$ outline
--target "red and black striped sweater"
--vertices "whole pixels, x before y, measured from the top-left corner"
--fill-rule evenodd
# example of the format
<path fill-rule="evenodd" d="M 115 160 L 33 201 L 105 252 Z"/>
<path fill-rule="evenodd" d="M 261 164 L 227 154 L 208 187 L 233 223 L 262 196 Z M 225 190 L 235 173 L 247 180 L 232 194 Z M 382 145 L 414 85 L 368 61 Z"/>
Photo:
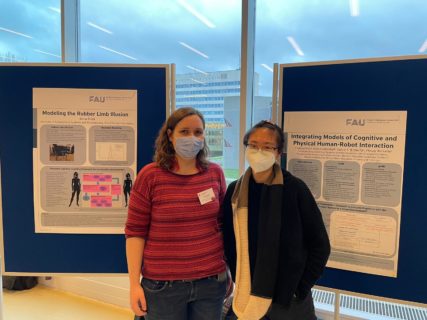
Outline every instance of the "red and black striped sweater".
<path fill-rule="evenodd" d="M 145 278 L 156 280 L 181 280 L 202 278 L 220 273 L 225 270 L 225 266 L 221 230 L 222 217 L 220 208 L 226 189 L 225 178 L 222 170 L 217 164 L 211 163 L 207 169 L 193 175 L 179 175 L 161 168 L 155 163 L 148 164 L 139 172 L 131 193 L 127 220 L 125 230 L 126 237 L 140 237 L 146 239 L 143 257 L 142 273 Z M 198 193 L 212 188 L 216 198 L 208 203 L 202 205 L 199 200 Z"/>

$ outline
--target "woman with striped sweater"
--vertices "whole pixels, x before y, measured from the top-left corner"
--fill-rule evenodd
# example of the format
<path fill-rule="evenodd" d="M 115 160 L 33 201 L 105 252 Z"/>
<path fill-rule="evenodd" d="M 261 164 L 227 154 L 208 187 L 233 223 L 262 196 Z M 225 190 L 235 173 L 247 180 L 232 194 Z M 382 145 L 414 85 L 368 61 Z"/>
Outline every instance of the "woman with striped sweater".
<path fill-rule="evenodd" d="M 205 140 L 205 122 L 201 113 L 192 108 L 180 108 L 169 117 L 162 127 L 157 138 L 154 162 L 143 167 L 136 178 L 131 194 L 125 232 L 127 238 L 126 249 L 130 282 L 130 304 L 136 316 L 143 316 L 148 320 L 216 320 L 220 318 L 226 287 L 225 264 L 224 259 L 220 208 L 226 189 L 224 174 L 219 166 L 206 160 L 208 149 Z"/>

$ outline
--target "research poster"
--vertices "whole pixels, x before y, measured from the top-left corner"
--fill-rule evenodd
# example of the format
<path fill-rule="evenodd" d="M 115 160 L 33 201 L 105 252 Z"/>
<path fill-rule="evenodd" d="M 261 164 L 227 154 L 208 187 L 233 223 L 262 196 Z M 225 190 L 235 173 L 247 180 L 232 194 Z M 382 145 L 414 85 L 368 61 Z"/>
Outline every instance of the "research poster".
<path fill-rule="evenodd" d="M 137 90 L 78 89 L 66 88 L 33 88 L 33 122 L 34 132 L 33 165 L 34 187 L 35 231 L 39 233 L 92 233 L 115 234 L 123 232 L 129 198 L 136 170 L 137 122 Z"/>
<path fill-rule="evenodd" d="M 332 250 L 328 264 L 329 267 L 397 278 L 403 177 L 406 128 L 406 111 L 364 111 L 362 112 L 284 112 L 284 128 L 286 139 L 287 167 L 290 172 L 305 181 L 314 196 L 321 211 L 330 239 Z"/>

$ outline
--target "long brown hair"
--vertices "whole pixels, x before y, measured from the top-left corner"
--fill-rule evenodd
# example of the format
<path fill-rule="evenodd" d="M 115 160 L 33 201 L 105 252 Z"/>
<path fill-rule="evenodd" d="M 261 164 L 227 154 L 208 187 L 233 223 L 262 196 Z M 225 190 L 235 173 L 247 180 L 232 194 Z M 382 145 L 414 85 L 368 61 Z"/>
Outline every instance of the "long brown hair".
<path fill-rule="evenodd" d="M 205 129 L 205 121 L 203 115 L 196 109 L 188 107 L 178 109 L 170 115 L 161 128 L 155 142 L 155 148 L 154 161 L 161 167 L 168 170 L 172 169 L 176 163 L 175 156 L 175 151 L 172 144 L 169 139 L 168 134 L 168 130 L 173 131 L 179 122 L 186 117 L 193 115 L 197 115 L 202 121 L 203 125 L 203 129 Z M 207 169 L 209 162 L 207 159 L 209 150 L 205 139 L 203 148 L 199 152 L 196 157 L 196 165 L 202 169 Z"/>

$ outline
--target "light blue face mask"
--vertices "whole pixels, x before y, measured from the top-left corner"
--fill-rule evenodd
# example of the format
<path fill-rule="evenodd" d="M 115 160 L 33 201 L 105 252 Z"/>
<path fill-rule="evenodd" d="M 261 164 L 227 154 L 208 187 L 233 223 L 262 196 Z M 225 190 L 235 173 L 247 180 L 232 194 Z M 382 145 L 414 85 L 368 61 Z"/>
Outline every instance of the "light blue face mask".
<path fill-rule="evenodd" d="M 175 150 L 177 154 L 181 157 L 185 159 L 191 159 L 195 158 L 201 149 L 203 149 L 204 145 L 204 140 L 201 140 L 193 136 L 189 137 L 182 137 L 176 138 L 175 145 Z"/>

